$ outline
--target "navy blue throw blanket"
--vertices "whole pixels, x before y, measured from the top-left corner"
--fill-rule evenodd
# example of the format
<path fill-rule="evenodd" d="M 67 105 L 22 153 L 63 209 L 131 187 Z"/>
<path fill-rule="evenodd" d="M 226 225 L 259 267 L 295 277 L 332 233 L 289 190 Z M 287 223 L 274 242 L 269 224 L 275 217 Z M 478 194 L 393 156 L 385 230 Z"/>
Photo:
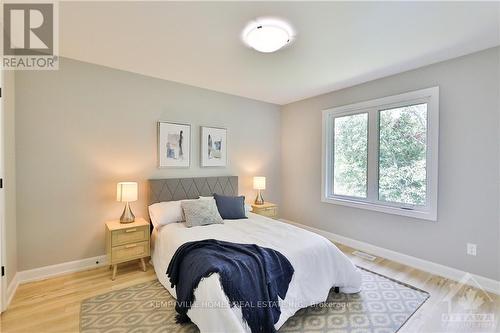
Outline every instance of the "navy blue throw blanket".
<path fill-rule="evenodd" d="M 178 314 L 176 318 L 178 323 L 185 323 L 190 322 L 187 313 L 194 301 L 194 292 L 202 278 L 208 277 L 214 273 L 219 273 L 221 285 L 230 302 L 231 307 L 236 305 L 241 308 L 243 317 L 253 333 L 264 333 L 275 332 L 274 324 L 278 321 L 281 313 L 277 297 L 284 299 L 294 272 L 292 265 L 282 254 L 277 251 L 252 244 L 238 244 L 210 239 L 200 241 L 188 242 L 178 248 L 168 266 L 167 272 L 172 288 L 175 286 L 177 297 L 176 310 Z"/>

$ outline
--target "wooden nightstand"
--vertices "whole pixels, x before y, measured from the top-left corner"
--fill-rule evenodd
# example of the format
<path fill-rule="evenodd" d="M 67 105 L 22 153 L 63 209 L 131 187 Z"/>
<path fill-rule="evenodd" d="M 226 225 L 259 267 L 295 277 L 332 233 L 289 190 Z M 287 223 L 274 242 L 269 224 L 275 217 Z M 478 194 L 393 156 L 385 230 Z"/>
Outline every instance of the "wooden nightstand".
<path fill-rule="evenodd" d="M 252 204 L 252 212 L 257 214 L 275 219 L 277 218 L 278 214 L 278 208 L 276 204 L 268 202 L 263 203 L 265 204 L 260 205 Z"/>
<path fill-rule="evenodd" d="M 146 264 L 144 259 L 150 255 L 150 233 L 149 224 L 144 218 L 137 218 L 133 223 L 122 224 L 118 221 L 111 221 L 106 223 L 106 250 L 109 264 L 113 267 L 112 280 L 114 280 L 117 272 L 117 264 L 137 259 L 140 259 L 141 264 L 143 271 L 146 271 Z"/>

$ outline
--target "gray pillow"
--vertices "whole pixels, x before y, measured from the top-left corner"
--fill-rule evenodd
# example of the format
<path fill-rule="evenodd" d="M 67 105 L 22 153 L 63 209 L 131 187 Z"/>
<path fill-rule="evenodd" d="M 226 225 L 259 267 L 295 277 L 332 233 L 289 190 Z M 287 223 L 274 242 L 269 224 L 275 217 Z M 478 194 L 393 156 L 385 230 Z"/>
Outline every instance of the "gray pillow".
<path fill-rule="evenodd" d="M 200 226 L 214 224 L 223 224 L 223 220 L 220 215 L 217 208 L 216 203 L 214 199 L 201 199 L 197 200 L 183 201 L 181 204 L 184 213 L 187 227 L 191 227 Z"/>

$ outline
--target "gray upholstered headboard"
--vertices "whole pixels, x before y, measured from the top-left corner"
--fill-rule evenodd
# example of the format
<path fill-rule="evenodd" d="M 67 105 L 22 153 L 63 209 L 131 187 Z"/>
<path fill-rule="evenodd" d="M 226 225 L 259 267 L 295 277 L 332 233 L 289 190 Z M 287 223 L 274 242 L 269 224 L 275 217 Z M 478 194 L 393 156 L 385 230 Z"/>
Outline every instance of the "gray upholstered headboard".
<path fill-rule="evenodd" d="M 209 196 L 215 193 L 223 195 L 238 195 L 238 176 L 224 176 L 222 177 L 211 177 L 189 178 L 154 179 L 149 180 L 149 190 L 148 205 L 159 202 L 180 200 L 187 199 L 196 199 L 200 196 Z"/>

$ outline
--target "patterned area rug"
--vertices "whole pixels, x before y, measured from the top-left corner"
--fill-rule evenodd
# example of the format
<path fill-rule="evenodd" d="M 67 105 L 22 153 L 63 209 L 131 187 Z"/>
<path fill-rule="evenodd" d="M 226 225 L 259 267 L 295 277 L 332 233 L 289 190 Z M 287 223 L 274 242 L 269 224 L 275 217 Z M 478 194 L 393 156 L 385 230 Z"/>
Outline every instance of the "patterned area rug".
<path fill-rule="evenodd" d="M 313 332 L 358 333 L 395 333 L 402 326 L 429 297 L 428 293 L 413 287 L 367 270 L 362 269 L 362 291 L 358 294 L 338 294 L 332 289 L 326 302 L 300 310 L 282 326 L 278 332 L 297 333 Z M 162 332 L 195 333 L 199 332 L 198 328 L 193 324 L 181 326 L 175 323 L 175 301 L 157 280 L 115 291 L 84 300 L 81 305 L 80 324 L 80 331 L 85 333 L 110 332 L 116 333 L 123 332 Z"/>

